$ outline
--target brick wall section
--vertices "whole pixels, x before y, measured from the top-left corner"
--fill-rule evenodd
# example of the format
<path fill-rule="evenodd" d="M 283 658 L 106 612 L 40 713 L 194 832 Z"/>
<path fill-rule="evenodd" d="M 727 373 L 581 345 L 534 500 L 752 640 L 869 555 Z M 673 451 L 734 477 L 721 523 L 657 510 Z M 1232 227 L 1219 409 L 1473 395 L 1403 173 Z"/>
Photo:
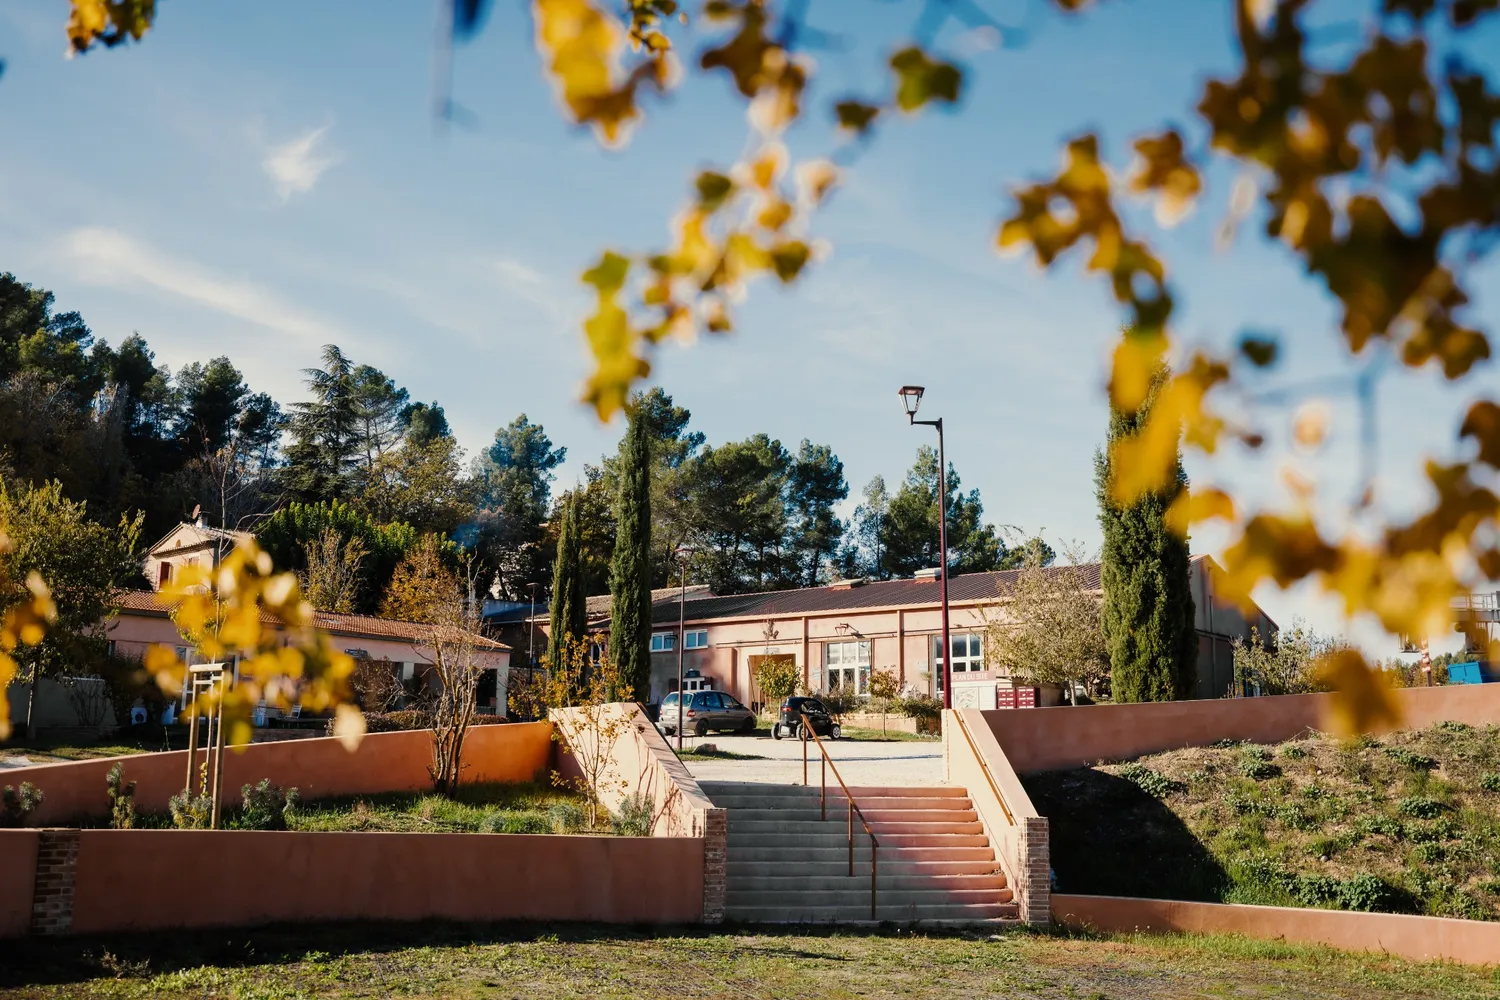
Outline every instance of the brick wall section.
<path fill-rule="evenodd" d="M 1048 821 L 1046 817 L 1032 816 L 1024 818 L 1021 836 L 1020 864 L 1024 866 L 1021 875 L 1022 885 L 1017 887 L 1017 895 L 1021 910 L 1020 917 L 1031 926 L 1047 926 L 1051 921 L 1051 877 L 1049 831 Z"/>
<path fill-rule="evenodd" d="M 79 835 L 78 830 L 43 830 L 40 836 L 36 869 L 31 928 L 33 934 L 54 935 L 67 933 L 72 927 Z"/>
<path fill-rule="evenodd" d="M 727 845 L 727 810 L 722 808 L 705 809 L 703 896 L 703 923 L 708 924 L 718 924 L 724 922 L 726 905 Z"/>

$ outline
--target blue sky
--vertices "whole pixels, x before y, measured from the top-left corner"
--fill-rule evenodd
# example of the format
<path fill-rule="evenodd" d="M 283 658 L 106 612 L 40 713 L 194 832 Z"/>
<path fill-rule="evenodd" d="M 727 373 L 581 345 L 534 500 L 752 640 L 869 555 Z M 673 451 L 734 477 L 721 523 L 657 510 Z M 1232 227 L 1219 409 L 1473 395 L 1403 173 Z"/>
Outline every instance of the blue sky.
<path fill-rule="evenodd" d="M 470 454 L 523 410 L 570 450 L 559 484 L 567 486 L 619 436 L 575 401 L 587 363 L 577 323 L 589 304 L 575 277 L 603 247 L 660 247 L 697 167 L 730 162 L 747 140 L 743 113 L 724 80 L 695 74 L 615 153 L 563 120 L 537 60 L 524 5 L 500 2 L 479 39 L 456 50 L 453 93 L 473 125 L 442 128 L 431 115 L 436 8 L 430 3 L 165 4 L 145 44 L 64 60 L 65 4 L 0 1 L 0 136 L 0 267 L 51 290 L 113 344 L 138 330 L 171 367 L 227 353 L 255 387 L 290 402 L 324 342 L 384 369 L 422 400 L 438 399 Z M 1000 23 L 1024 27 L 1011 46 L 982 51 L 954 24 L 938 34 L 938 49 L 961 57 L 970 74 L 963 108 L 885 127 L 814 227 L 833 249 L 795 289 L 755 285 L 733 336 L 661 350 L 653 373 L 714 443 L 767 431 L 793 448 L 804 437 L 833 446 L 856 493 L 877 472 L 897 481 L 928 434 L 906 426 L 894 390 L 907 381 L 928 386 L 924 412 L 946 418 L 949 456 L 995 522 L 1097 546 L 1091 458 L 1106 425 L 1103 384 L 1108 346 L 1120 319 L 1103 286 L 1069 266 L 1047 275 L 992 248 L 1009 186 L 1056 167 L 1060 142 L 1086 128 L 1100 128 L 1112 163 L 1125 166 L 1130 138 L 1168 122 L 1187 123 L 1203 78 L 1232 66 L 1227 5 L 1196 0 L 1113 2 L 1071 19 L 1036 1 L 983 4 Z M 1177 331 L 1188 343 L 1229 344 L 1247 327 L 1280 333 L 1287 361 L 1263 382 L 1275 386 L 1348 369 L 1328 297 L 1249 224 L 1229 251 L 1213 245 L 1233 176 L 1216 168 L 1199 211 L 1167 233 L 1138 218 L 1165 254 L 1181 303 Z M 1453 386 L 1429 372 L 1386 378 L 1379 407 L 1381 511 L 1398 514 L 1422 499 L 1419 457 L 1450 453 L 1463 403 L 1497 380 L 1493 365 Z M 1258 412 L 1272 440 L 1264 455 L 1188 456 L 1194 482 L 1221 482 L 1263 502 L 1285 502 L 1277 471 L 1287 463 L 1318 482 L 1324 521 L 1342 525 L 1355 484 L 1355 420 L 1346 400 L 1333 399 L 1331 441 L 1313 456 L 1287 450 L 1288 409 Z M 881 87 L 884 54 L 917 23 L 918 3 L 830 0 L 812 6 L 814 24 L 843 36 L 842 50 L 819 52 L 814 108 L 838 94 Z M 1324 629 L 1344 629 L 1335 609 L 1303 590 L 1257 595 L 1279 622 L 1303 615 Z M 1500 311 L 1500 271 L 1478 274 L 1476 315 L 1491 330 Z M 830 149 L 822 110 L 790 138 L 799 156 Z M 1393 651 L 1375 632 L 1354 626 L 1373 653 Z M 1223 540 L 1208 532 L 1194 538 L 1195 550 L 1212 552 Z"/>

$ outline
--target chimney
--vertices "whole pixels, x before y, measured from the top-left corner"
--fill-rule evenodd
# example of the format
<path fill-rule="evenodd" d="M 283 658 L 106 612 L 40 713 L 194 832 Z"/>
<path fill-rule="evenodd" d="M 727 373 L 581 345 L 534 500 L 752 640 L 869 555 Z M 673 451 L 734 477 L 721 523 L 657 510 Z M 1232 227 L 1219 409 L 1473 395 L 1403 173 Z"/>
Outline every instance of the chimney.
<path fill-rule="evenodd" d="M 919 570 L 914 573 L 913 579 L 917 581 L 936 581 L 941 579 L 943 570 L 939 567 L 932 567 Z"/>
<path fill-rule="evenodd" d="M 836 580 L 827 585 L 829 590 L 849 590 L 864 585 L 868 580 L 863 577 L 852 578 Z"/>

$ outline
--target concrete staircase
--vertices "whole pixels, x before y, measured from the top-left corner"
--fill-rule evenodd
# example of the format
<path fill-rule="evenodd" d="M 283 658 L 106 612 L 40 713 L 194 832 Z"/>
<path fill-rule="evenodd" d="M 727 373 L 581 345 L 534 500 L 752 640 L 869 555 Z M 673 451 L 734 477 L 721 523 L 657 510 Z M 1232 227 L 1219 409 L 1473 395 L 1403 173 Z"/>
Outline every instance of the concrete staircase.
<path fill-rule="evenodd" d="M 757 783 L 702 782 L 702 788 L 715 804 L 727 810 L 727 918 L 747 922 L 808 922 L 859 923 L 871 921 L 870 839 L 855 816 L 854 876 L 849 875 L 846 799 L 837 787 L 829 791 L 826 820 L 820 819 L 819 788 Z M 1018 906 L 965 790 L 956 787 L 856 788 L 850 790 L 879 841 L 876 921 L 946 925 L 1018 922 Z"/>

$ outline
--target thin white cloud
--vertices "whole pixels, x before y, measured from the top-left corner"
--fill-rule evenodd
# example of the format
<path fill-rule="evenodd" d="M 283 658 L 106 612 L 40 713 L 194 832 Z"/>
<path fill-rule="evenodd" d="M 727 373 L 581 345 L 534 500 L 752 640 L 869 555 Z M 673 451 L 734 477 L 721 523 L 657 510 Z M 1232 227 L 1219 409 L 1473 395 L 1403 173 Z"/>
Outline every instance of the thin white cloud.
<path fill-rule="evenodd" d="M 311 191 L 322 174 L 338 161 L 338 157 L 322 152 L 320 147 L 328 126 L 309 130 L 298 138 L 271 149 L 262 165 L 284 203 L 294 194 L 304 194 Z"/>
<path fill-rule="evenodd" d="M 83 227 L 71 231 L 62 239 L 63 254 L 77 265 L 80 279 L 94 283 L 133 290 L 147 287 L 273 331 L 320 344 L 332 342 L 347 343 L 352 340 L 346 332 L 284 303 L 273 293 L 256 285 L 222 277 L 187 261 L 176 259 L 111 228 Z"/>
<path fill-rule="evenodd" d="M 570 324 L 570 306 L 568 294 L 557 288 L 547 276 L 531 266 L 513 258 L 503 257 L 492 261 L 492 267 L 502 286 L 510 295 L 535 307 L 554 324 Z"/>

